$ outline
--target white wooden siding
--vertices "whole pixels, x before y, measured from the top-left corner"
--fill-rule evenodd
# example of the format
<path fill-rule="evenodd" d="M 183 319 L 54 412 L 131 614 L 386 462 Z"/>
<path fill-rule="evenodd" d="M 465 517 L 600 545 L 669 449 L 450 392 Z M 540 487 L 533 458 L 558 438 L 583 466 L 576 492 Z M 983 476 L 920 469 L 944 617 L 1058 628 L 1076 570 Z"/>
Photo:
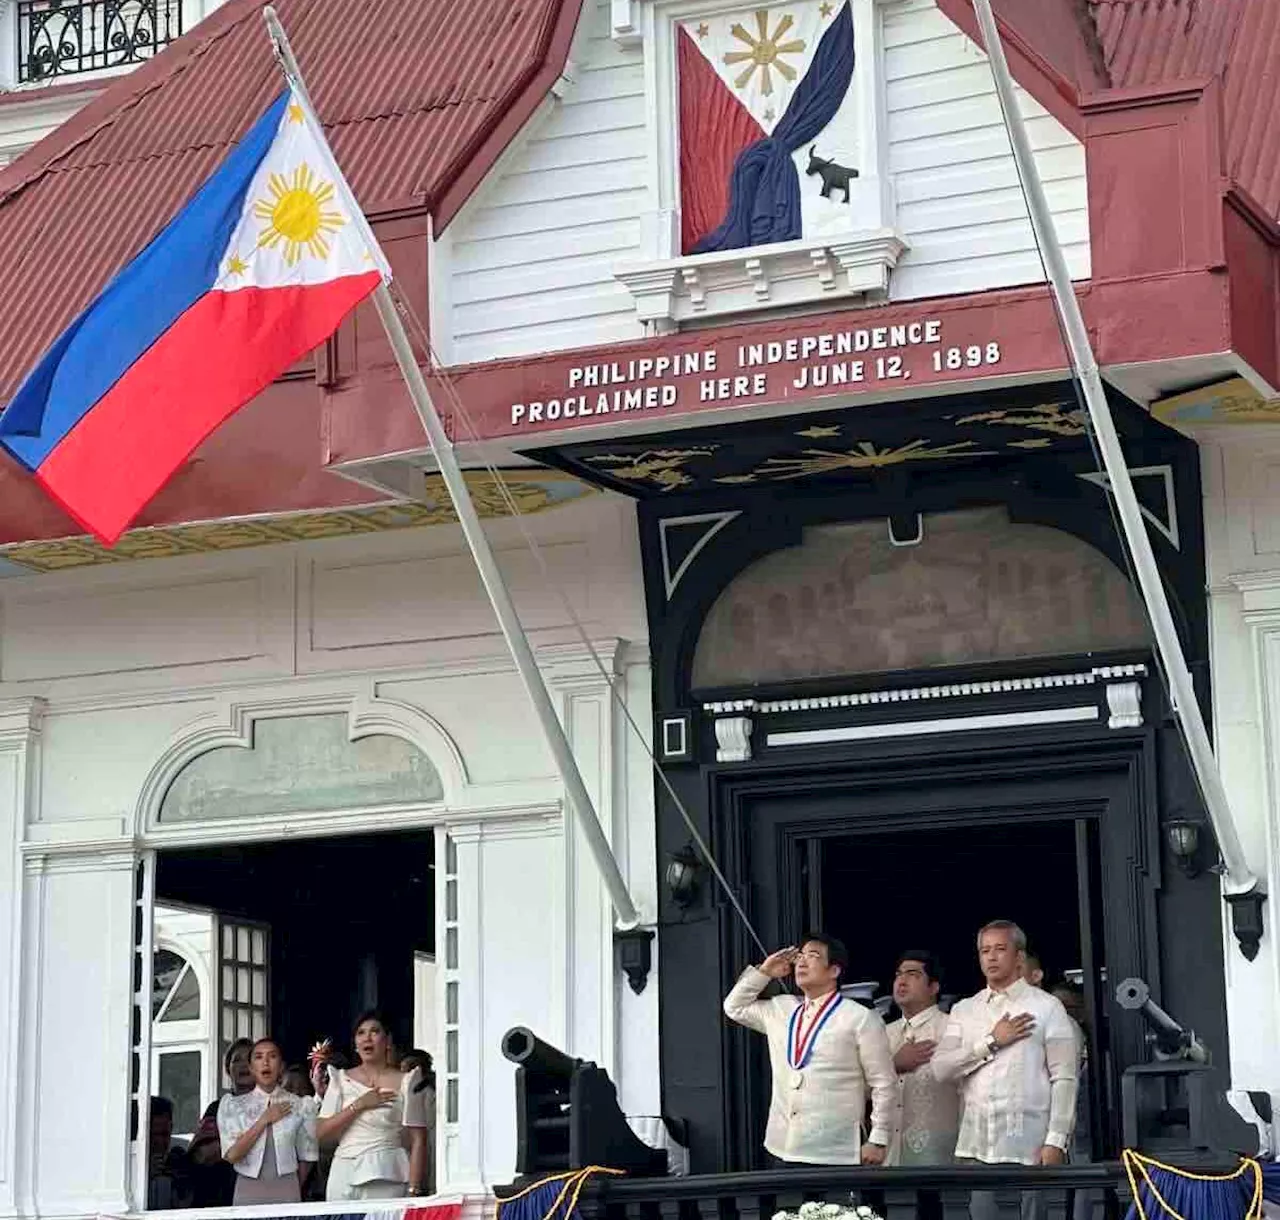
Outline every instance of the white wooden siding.
<path fill-rule="evenodd" d="M 437 286 L 437 300 L 450 314 L 439 331 L 447 361 L 471 362 L 640 338 L 631 296 L 612 276 L 615 265 L 642 259 L 642 216 L 654 206 L 648 176 L 643 51 L 620 49 L 609 36 L 608 3 L 587 4 L 573 59 L 574 86 L 538 119 L 450 227 L 437 264 L 448 283 Z M 1043 278 L 985 55 L 929 0 L 883 0 L 889 168 L 897 202 L 897 224 L 911 246 L 891 280 L 892 297 L 901 300 L 965 293 L 1038 281 Z M 1025 92 L 1018 92 L 1072 273 L 1086 279 L 1090 267 L 1084 147 Z"/>
<path fill-rule="evenodd" d="M 631 295 L 612 275 L 616 264 L 641 258 L 641 216 L 648 206 L 643 51 L 623 51 L 609 38 L 608 4 L 587 3 L 573 58 L 574 82 L 566 98 L 536 123 L 497 172 L 501 175 L 452 223 L 447 260 L 450 277 L 451 324 L 448 360 L 466 362 L 629 339 L 640 336 Z"/>
<path fill-rule="evenodd" d="M 985 54 L 929 0 L 898 0 L 884 7 L 886 102 L 888 112 L 889 164 L 898 206 L 898 225 L 910 245 L 891 281 L 891 295 L 898 300 L 972 292 L 1041 280 L 1043 276 Z M 1072 275 L 1086 279 L 1090 271 L 1084 146 L 1022 89 L 1018 90 L 1020 105 Z"/>
<path fill-rule="evenodd" d="M 32 89 L 21 95 L 9 95 L 0 106 L 0 166 L 7 165 L 74 115 L 80 108 L 96 98 L 101 90 L 86 89 L 82 92 L 42 96 L 42 90 Z"/>

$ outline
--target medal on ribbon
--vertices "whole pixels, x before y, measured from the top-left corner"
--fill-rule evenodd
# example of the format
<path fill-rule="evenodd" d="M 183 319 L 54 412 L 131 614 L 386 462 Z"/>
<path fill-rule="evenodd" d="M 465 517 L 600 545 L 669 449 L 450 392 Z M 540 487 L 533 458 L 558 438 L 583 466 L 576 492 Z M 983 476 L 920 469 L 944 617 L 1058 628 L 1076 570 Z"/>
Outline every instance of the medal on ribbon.
<path fill-rule="evenodd" d="M 803 1019 L 804 1003 L 798 1004 L 792 1014 L 788 1028 L 787 1049 L 788 1064 L 797 1076 L 807 1067 L 823 1028 L 843 999 L 839 991 L 834 991 L 822 1002 L 807 1025 Z"/>

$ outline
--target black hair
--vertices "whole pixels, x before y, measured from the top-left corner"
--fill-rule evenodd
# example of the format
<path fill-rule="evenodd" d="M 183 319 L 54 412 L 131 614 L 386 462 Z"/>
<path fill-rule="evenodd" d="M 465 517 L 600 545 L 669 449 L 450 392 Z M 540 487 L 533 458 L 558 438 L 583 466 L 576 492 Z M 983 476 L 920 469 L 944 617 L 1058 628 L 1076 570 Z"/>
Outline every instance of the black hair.
<path fill-rule="evenodd" d="M 401 1055 L 401 1066 L 403 1071 L 405 1063 L 415 1062 L 421 1065 L 421 1078 L 419 1083 L 415 1088 L 415 1092 L 419 1092 L 428 1087 L 434 1087 L 436 1083 L 436 1077 L 433 1064 L 433 1056 L 428 1052 L 419 1048 L 412 1048 Z"/>
<path fill-rule="evenodd" d="M 938 984 L 940 988 L 943 982 L 943 972 L 940 964 L 934 954 L 929 950 L 907 949 L 898 954 L 895 964 L 895 974 L 905 961 L 912 961 L 920 963 L 929 982 Z"/>
<path fill-rule="evenodd" d="M 803 946 L 807 943 L 817 943 L 823 945 L 826 949 L 829 964 L 840 968 L 842 977 L 847 972 L 849 964 L 849 958 L 846 946 L 840 939 L 821 932 L 813 932 L 805 935 L 799 943 Z"/>
<path fill-rule="evenodd" d="M 392 1027 L 383 1013 L 379 1009 L 371 1008 L 359 1013 L 352 1025 L 351 1029 L 353 1040 L 361 1025 L 369 1021 L 377 1021 L 388 1038 L 392 1037 Z"/>
<path fill-rule="evenodd" d="M 230 1077 L 231 1069 L 231 1061 L 234 1055 L 241 1049 L 247 1049 L 251 1054 L 254 1043 L 252 1039 L 241 1037 L 231 1043 L 224 1054 L 223 1061 L 224 1072 Z"/>
<path fill-rule="evenodd" d="M 173 1117 L 173 1104 L 168 1098 L 160 1096 L 152 1096 L 150 1100 L 150 1118 L 154 1120 L 159 1117 Z"/>
<path fill-rule="evenodd" d="M 253 1041 L 251 1047 L 251 1053 L 256 1050 L 258 1046 L 265 1045 L 271 1045 L 278 1051 L 283 1059 L 283 1053 L 278 1042 L 272 1036 L 264 1036 Z"/>

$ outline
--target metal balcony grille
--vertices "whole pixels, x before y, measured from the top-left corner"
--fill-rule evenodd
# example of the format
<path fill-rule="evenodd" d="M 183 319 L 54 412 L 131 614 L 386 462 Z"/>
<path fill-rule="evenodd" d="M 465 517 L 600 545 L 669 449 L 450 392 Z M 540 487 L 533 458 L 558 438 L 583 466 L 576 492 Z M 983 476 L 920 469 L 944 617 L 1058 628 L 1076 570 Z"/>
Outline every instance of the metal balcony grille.
<path fill-rule="evenodd" d="M 182 0 L 18 0 L 18 80 L 24 82 L 56 79 L 144 61 L 182 33 Z"/>

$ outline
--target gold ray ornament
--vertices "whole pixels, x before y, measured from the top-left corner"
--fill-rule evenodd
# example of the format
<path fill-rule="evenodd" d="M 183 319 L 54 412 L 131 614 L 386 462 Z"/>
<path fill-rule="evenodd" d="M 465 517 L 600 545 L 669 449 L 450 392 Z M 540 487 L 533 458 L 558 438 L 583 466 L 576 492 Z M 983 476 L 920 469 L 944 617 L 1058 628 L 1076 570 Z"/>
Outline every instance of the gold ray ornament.
<path fill-rule="evenodd" d="M 734 23 L 730 32 L 750 49 L 726 52 L 722 61 L 729 67 L 743 62 L 747 65 L 734 80 L 735 88 L 740 90 L 746 87 L 758 69 L 760 73 L 761 91 L 766 97 L 773 93 L 773 80 L 771 72 L 775 70 L 784 81 L 793 82 L 798 74 L 795 68 L 783 60 L 780 56 L 802 54 L 807 44 L 801 39 L 782 40 L 794 24 L 794 18 L 789 14 L 782 14 L 771 34 L 769 30 L 769 10 L 760 8 L 754 14 L 757 30 L 755 36 L 740 23 Z"/>

